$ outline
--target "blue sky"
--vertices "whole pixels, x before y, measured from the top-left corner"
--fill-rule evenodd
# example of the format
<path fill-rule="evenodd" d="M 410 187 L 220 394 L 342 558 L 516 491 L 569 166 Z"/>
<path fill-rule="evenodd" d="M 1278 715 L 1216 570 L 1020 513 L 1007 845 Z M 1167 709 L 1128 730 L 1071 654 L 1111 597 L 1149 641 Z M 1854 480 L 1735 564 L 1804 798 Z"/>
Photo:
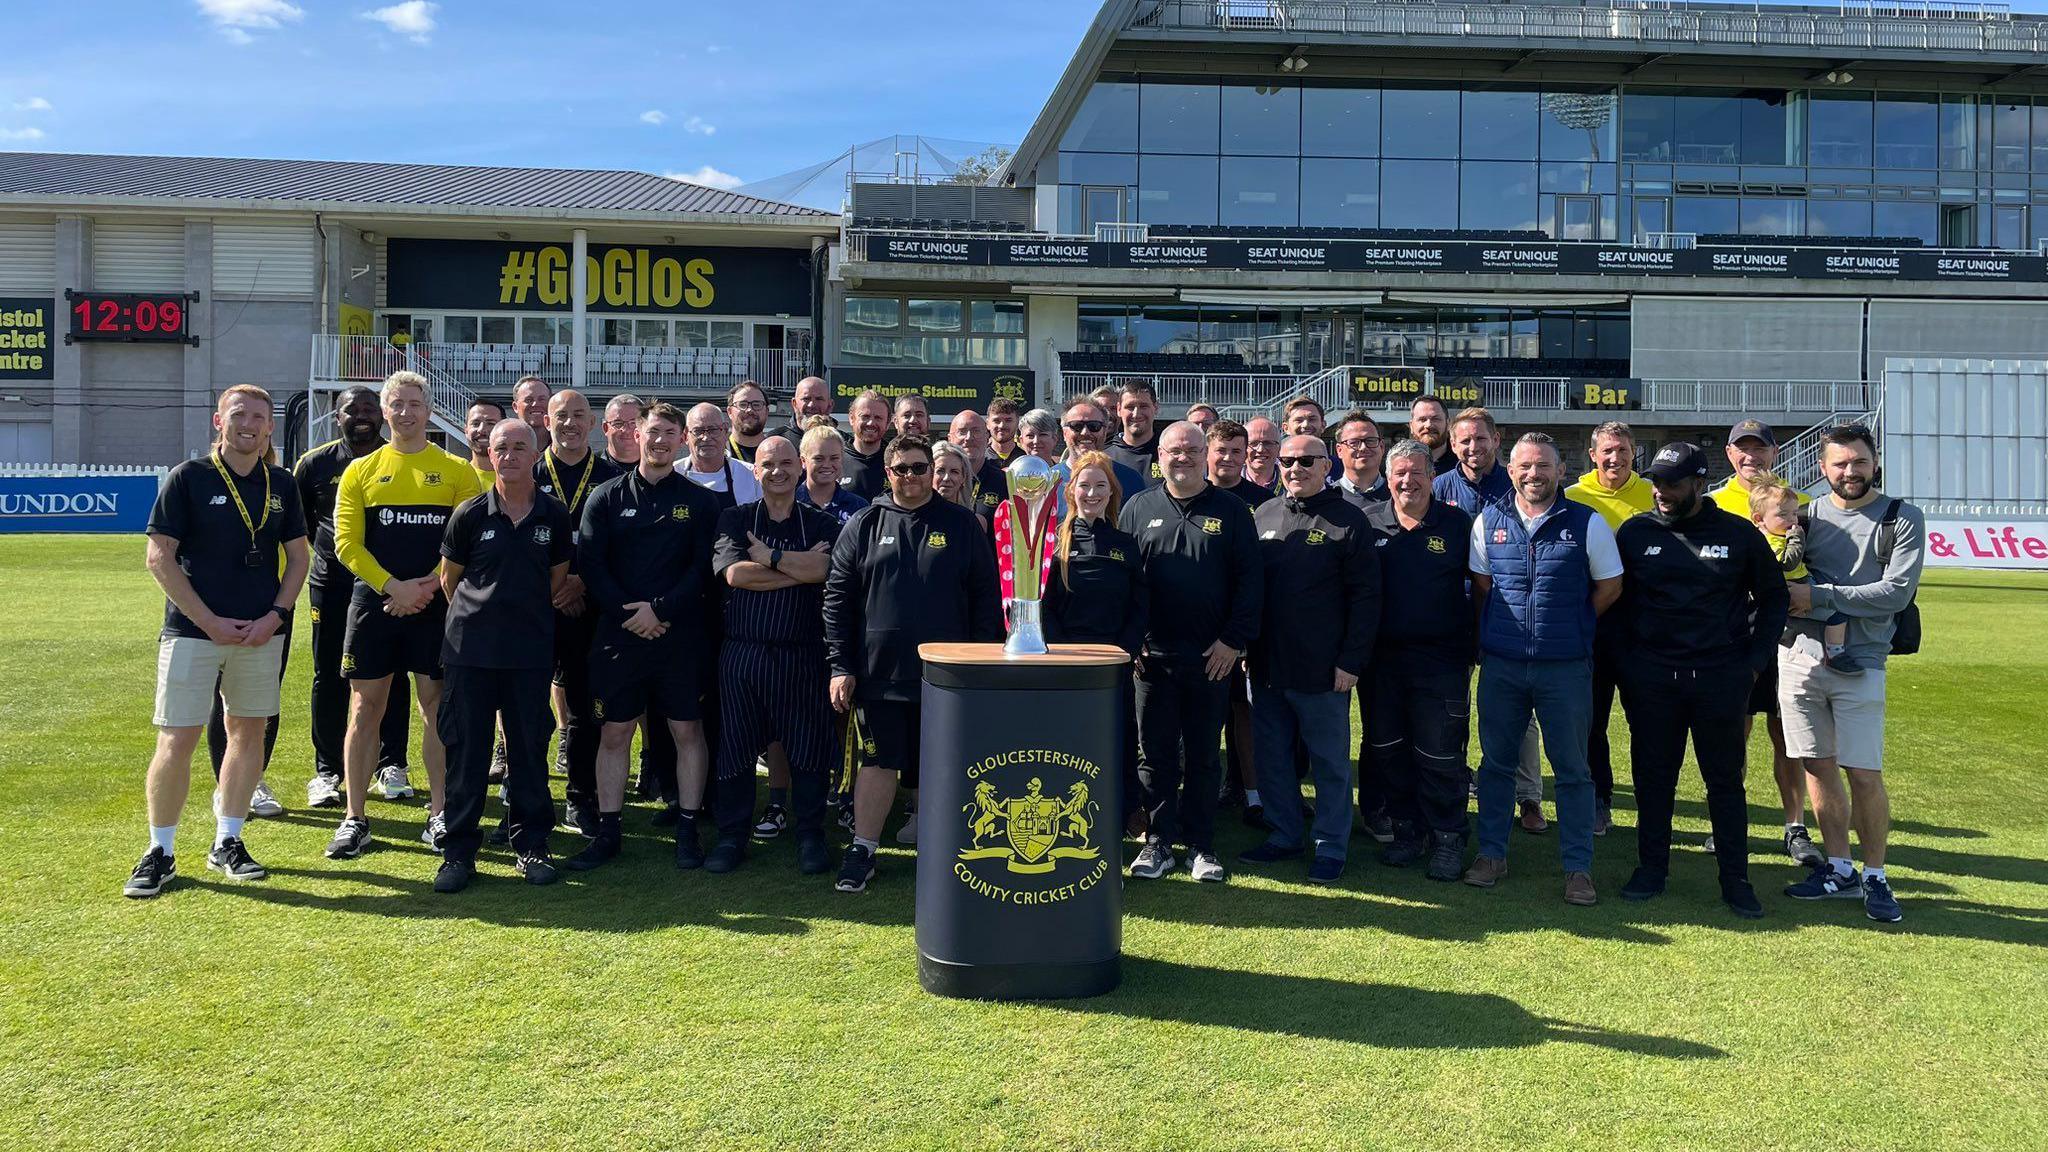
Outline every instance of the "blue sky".
<path fill-rule="evenodd" d="M 0 149 L 626 168 L 700 176 L 714 185 L 759 180 L 822 160 L 853 144 L 898 132 L 1013 145 L 1024 134 L 1099 5 L 1096 0 L 753 2 L 587 0 L 583 2 L 315 0 L 5 0 L 12 51 L 0 60 Z"/>

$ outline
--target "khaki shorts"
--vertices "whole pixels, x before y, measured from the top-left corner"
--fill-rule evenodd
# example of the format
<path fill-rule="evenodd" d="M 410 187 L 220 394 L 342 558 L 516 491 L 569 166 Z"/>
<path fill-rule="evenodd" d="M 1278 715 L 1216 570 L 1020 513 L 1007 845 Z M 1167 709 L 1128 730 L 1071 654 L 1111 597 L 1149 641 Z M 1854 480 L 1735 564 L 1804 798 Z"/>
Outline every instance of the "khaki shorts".
<path fill-rule="evenodd" d="M 1787 756 L 1803 759 L 1833 757 L 1841 767 L 1882 771 L 1885 710 L 1885 669 L 1872 667 L 1857 675 L 1843 675 L 1825 667 L 1818 645 L 1805 638 L 1778 650 L 1779 700 Z"/>
<path fill-rule="evenodd" d="M 280 712 L 280 669 L 285 640 L 281 634 L 260 647 L 224 646 L 202 638 L 175 637 L 160 640 L 154 725 L 165 728 L 199 727 L 208 723 L 217 686 L 228 716 L 269 718 Z"/>

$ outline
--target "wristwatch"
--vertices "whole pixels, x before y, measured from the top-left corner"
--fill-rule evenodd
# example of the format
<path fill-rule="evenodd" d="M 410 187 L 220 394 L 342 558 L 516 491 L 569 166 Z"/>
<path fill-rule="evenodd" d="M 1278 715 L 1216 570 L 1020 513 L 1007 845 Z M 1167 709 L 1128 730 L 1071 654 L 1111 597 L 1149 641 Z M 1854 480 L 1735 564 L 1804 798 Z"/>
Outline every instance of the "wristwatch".
<path fill-rule="evenodd" d="M 769 567 L 775 570 L 779 570 L 779 565 L 784 553 L 781 549 L 772 549 Z"/>

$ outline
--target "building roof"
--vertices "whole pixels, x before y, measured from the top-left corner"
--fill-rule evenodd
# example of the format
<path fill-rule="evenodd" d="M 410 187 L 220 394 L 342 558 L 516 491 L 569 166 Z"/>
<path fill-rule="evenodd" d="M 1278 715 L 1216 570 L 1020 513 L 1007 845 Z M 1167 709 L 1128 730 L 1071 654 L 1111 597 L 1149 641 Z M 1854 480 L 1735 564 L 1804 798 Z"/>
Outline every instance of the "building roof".
<path fill-rule="evenodd" d="M 663 215 L 726 219 L 741 217 L 810 224 L 837 218 L 835 214 L 637 171 L 502 167 L 338 161 L 0 152 L 0 202 L 23 203 L 44 199 L 112 203 L 160 201 L 207 202 L 239 207 L 446 211 L 504 210 L 511 213 Z"/>

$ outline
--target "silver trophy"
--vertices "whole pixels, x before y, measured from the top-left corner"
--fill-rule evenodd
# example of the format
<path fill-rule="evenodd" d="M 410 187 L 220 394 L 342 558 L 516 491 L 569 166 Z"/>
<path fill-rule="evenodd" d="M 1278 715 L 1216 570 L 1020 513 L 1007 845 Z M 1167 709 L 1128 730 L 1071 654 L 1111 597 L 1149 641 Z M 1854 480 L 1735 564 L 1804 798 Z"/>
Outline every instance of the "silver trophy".
<path fill-rule="evenodd" d="M 1037 456 L 1025 455 L 1012 462 L 1006 470 L 1009 490 L 1011 554 L 998 558 L 1010 571 L 1013 596 L 1009 603 L 1008 636 L 1003 648 L 1006 655 L 1040 655 L 1048 651 L 1041 624 L 1042 580 L 1044 549 L 1052 524 L 1057 473 Z"/>

